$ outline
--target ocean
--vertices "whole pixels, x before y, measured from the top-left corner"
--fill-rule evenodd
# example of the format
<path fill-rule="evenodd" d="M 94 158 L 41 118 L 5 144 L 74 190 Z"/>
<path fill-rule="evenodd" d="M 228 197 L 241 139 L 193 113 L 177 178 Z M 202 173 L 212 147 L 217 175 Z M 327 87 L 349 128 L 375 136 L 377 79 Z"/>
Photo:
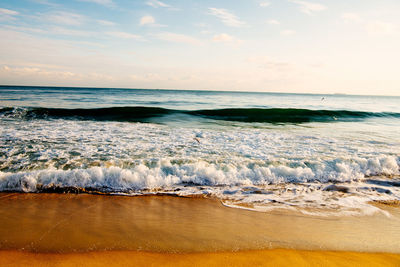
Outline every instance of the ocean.
<path fill-rule="evenodd" d="M 174 90 L 163 90 L 0 86 L 0 192 L 52 192 L 97 193 L 134 196 L 161 194 L 184 196 L 202 196 L 219 199 L 226 206 L 264 212 L 276 209 L 288 209 L 316 215 L 367 215 L 383 211 L 372 202 L 398 203 L 400 197 L 400 97 L 383 96 L 330 95 Z"/>

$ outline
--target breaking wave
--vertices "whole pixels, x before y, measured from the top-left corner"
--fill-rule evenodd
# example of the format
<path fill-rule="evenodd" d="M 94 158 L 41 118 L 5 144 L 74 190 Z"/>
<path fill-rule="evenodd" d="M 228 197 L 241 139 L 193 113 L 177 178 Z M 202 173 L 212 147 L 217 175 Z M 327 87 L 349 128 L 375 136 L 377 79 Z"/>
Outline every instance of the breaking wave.
<path fill-rule="evenodd" d="M 94 167 L 86 169 L 74 169 L 68 170 L 50 169 L 11 173 L 12 172 L 0 172 L 0 191 L 40 192 L 52 188 L 80 188 L 105 192 L 139 192 L 143 190 L 156 190 L 183 185 L 192 186 L 255 186 L 284 183 L 309 183 L 313 182 L 328 183 L 348 182 L 357 181 L 366 177 L 380 175 L 391 176 L 400 174 L 400 159 L 392 156 L 381 156 L 381 157 L 366 159 L 360 158 L 352 162 L 341 161 L 337 160 L 329 161 L 314 167 L 292 167 L 284 165 L 247 165 L 217 164 L 200 161 L 191 163 L 175 164 L 166 159 L 160 160 L 152 166 L 141 164 L 129 169 L 114 166 L 109 168 L 101 167 Z"/>

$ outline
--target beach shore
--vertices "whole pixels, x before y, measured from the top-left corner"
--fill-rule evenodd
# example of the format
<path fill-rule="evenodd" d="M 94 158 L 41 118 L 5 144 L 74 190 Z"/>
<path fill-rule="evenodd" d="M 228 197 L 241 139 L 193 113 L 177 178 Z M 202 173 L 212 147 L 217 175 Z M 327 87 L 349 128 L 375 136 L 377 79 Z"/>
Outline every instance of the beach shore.
<path fill-rule="evenodd" d="M 83 194 L 38 194 L 0 193 L 0 265 L 56 265 L 62 266 L 75 265 L 164 265 L 168 264 L 177 266 L 195 263 L 199 265 L 299 265 L 358 265 L 394 266 L 400 264 L 400 218 L 398 206 L 383 206 L 390 216 L 383 213 L 370 216 L 332 216 L 328 217 L 304 215 L 298 212 L 280 210 L 264 213 L 225 207 L 218 200 L 199 198 L 185 198 L 166 196 L 133 197 Z"/>
<path fill-rule="evenodd" d="M 0 265 L 3 266 L 190 266 L 301 266 L 399 266 L 400 260 L 400 254 L 376 253 L 342 252 L 312 251 L 280 249 L 275 249 L 271 250 L 250 251 L 230 252 L 206 253 L 190 253 L 180 254 L 158 253 L 127 251 L 112 251 L 81 253 L 52 254 L 46 253 L 34 253 L 15 251 L 0 251 Z"/>

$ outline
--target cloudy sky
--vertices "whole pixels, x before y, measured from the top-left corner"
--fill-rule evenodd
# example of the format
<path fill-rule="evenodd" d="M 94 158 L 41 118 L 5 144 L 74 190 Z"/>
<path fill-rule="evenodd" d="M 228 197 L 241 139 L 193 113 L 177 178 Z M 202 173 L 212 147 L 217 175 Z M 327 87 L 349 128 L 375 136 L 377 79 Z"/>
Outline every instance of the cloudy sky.
<path fill-rule="evenodd" d="M 400 0 L 392 0 L 213 0 L 190 1 L 184 0 L 0 0 L 0 84 L 144 88 L 194 89 L 284 92 L 371 94 L 400 95 Z"/>

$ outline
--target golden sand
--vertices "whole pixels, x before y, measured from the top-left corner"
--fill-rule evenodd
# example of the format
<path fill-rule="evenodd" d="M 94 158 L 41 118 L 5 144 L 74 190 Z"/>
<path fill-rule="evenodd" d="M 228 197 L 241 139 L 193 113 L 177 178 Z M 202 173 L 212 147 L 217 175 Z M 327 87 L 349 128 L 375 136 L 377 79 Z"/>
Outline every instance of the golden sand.
<path fill-rule="evenodd" d="M 375 200 L 374 202 L 378 204 L 386 205 L 395 207 L 399 207 L 400 205 L 400 200 Z"/>
<path fill-rule="evenodd" d="M 177 254 L 158 253 L 123 251 L 114 251 L 82 253 L 54 254 L 30 253 L 14 251 L 0 251 L 0 265 L 3 266 L 328 266 L 383 266 L 387 267 L 400 265 L 400 254 L 372 253 L 342 252 L 307 251 L 299 250 L 274 249 L 273 250 L 251 251 L 210 253 L 199 253 Z"/>
<path fill-rule="evenodd" d="M 386 208 L 393 215 L 388 217 L 381 214 L 361 217 L 324 217 L 306 216 L 299 213 L 279 211 L 264 213 L 224 207 L 217 200 L 193 198 L 183 198 L 163 196 L 140 197 L 106 196 L 83 194 L 9 194 L 1 193 L 0 198 L 0 265 L 50 265 L 67 266 L 134 265 L 181 265 L 217 266 L 268 265 L 343 266 L 353 265 L 400 266 L 400 220 L 399 209 L 391 206 Z M 375 252 L 386 252 L 381 254 Z"/>

